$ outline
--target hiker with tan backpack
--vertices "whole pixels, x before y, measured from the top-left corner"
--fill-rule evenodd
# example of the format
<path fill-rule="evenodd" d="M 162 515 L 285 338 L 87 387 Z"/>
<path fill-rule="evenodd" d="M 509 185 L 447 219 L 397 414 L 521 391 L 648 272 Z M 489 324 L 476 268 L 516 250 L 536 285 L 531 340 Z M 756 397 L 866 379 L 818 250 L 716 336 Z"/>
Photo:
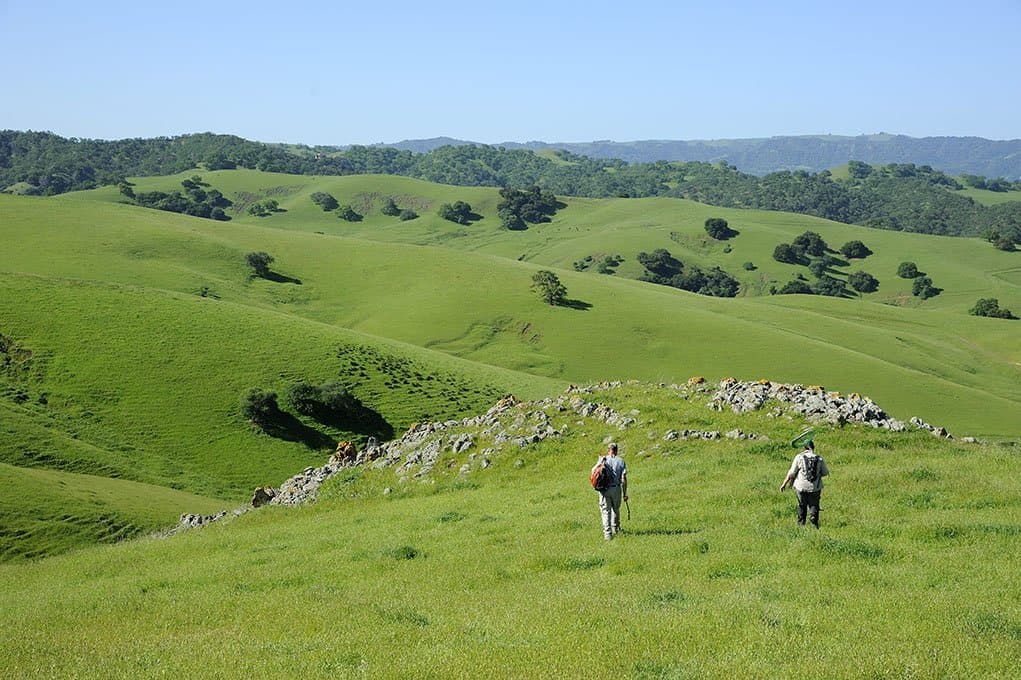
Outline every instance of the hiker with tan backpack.
<path fill-rule="evenodd" d="M 618 446 L 612 442 L 608 447 L 606 455 L 601 457 L 590 473 L 590 480 L 594 489 L 599 493 L 599 503 L 605 540 L 611 540 L 620 530 L 620 513 L 621 501 L 628 501 L 627 486 L 626 464 L 618 454 Z"/>
<path fill-rule="evenodd" d="M 823 477 L 829 475 L 829 470 L 823 458 L 815 453 L 811 429 L 794 440 L 793 444 L 803 444 L 805 448 L 793 459 L 791 467 L 780 488 L 781 493 L 789 486 L 793 486 L 797 497 L 797 521 L 799 525 L 806 525 L 806 513 L 815 527 L 819 528 L 820 497 L 823 484 Z"/>

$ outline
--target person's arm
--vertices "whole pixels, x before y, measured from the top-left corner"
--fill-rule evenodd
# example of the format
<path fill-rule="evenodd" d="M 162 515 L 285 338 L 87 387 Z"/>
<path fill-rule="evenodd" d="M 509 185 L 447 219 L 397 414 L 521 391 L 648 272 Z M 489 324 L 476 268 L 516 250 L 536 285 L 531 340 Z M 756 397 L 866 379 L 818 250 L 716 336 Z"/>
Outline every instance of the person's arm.
<path fill-rule="evenodd" d="M 627 474 L 626 467 L 621 474 L 621 488 L 622 492 L 623 500 L 628 501 L 628 495 L 627 488 L 628 490 Z"/>
<path fill-rule="evenodd" d="M 779 489 L 780 493 L 793 483 L 797 475 L 798 467 L 797 468 L 798 461 L 798 457 L 795 457 L 791 467 Z"/>
<path fill-rule="evenodd" d="M 824 459 L 820 458 L 820 476 L 828 476 L 830 471 L 829 470 Z"/>

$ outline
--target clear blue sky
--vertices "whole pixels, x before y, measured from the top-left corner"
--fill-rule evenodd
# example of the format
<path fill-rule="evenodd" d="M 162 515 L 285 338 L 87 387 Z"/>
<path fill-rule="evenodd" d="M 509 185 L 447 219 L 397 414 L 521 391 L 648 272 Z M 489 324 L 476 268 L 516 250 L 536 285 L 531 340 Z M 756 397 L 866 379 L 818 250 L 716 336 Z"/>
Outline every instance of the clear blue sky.
<path fill-rule="evenodd" d="M 398 2 L 141 2 L 0 0 L 0 55 L 5 70 L 0 88 L 0 128 L 47 130 L 66 136 L 114 139 L 213 131 L 258 140 L 340 145 L 445 136 L 482 142 L 730 138 L 794 134 L 894 132 L 915 136 L 974 135 L 997 139 L 1021 138 L 1021 0 L 841 2 L 532 1 Z"/>

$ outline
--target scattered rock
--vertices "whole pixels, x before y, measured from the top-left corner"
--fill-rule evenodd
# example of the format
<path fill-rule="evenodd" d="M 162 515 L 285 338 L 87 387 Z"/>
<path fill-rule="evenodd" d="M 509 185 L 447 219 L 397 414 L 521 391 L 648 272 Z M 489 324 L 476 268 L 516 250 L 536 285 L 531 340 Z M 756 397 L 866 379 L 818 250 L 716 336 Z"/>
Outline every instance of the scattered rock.
<path fill-rule="evenodd" d="M 276 495 L 276 491 L 270 486 L 255 488 L 251 504 L 252 507 L 258 507 L 270 503 Z"/>

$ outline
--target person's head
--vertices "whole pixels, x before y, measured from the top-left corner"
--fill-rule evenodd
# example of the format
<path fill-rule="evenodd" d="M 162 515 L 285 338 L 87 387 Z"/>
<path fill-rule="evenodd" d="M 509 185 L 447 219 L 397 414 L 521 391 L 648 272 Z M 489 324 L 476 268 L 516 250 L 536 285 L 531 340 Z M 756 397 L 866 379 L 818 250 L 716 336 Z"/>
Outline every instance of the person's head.
<path fill-rule="evenodd" d="M 806 444 L 806 449 L 814 452 L 815 447 L 814 446 L 814 442 L 810 439 Z"/>
<path fill-rule="evenodd" d="M 609 443 L 607 451 L 609 455 L 617 455 L 618 451 L 618 447 L 616 443 Z"/>

